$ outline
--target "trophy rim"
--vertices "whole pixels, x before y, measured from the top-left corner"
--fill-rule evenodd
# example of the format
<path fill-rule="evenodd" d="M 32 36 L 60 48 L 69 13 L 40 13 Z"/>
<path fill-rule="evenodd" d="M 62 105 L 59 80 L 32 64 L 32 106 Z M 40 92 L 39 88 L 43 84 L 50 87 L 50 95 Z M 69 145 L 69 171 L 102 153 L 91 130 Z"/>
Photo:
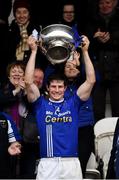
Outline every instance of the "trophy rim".
<path fill-rule="evenodd" d="M 46 50 L 46 56 L 50 62 L 54 64 L 54 63 L 56 64 L 61 63 L 66 61 L 69 57 L 70 52 L 75 48 L 74 41 L 74 34 L 72 29 L 73 28 L 69 26 L 64 24 L 52 24 L 47 26 L 41 30 L 40 34 L 42 41 L 42 45 Z M 55 55 L 54 58 L 51 56 L 49 52 L 54 48 L 59 46 L 60 47 L 61 47 L 65 48 L 67 51 L 67 55 L 60 59 L 55 59 Z"/>

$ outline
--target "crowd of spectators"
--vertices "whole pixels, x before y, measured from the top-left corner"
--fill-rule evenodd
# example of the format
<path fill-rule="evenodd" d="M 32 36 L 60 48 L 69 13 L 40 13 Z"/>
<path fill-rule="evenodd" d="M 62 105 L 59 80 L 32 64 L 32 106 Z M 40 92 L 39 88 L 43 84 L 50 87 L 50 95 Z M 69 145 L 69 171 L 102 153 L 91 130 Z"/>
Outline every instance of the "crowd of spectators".
<path fill-rule="evenodd" d="M 41 29 L 52 24 L 64 24 L 69 26 L 75 31 L 78 36 L 85 36 L 89 39 L 90 43 L 89 47 L 86 47 L 95 70 L 96 82 L 88 99 L 82 105 L 79 112 L 78 143 L 78 157 L 80 161 L 83 176 L 85 179 L 85 175 L 87 163 L 92 152 L 95 153 L 94 144 L 94 135 L 93 128 L 96 122 L 105 117 L 106 107 L 106 100 L 107 90 L 109 90 L 112 117 L 119 117 L 119 98 L 118 100 L 119 77 L 119 7 L 118 0 L 99 0 L 95 1 L 91 0 L 83 1 L 85 0 L 63 0 L 59 1 L 55 0 L 49 1 L 30 0 L 1 0 L 0 5 L 0 57 L 1 61 L 0 72 L 0 110 L 10 115 L 10 117 L 3 114 L 1 117 L 9 120 L 11 118 L 14 122 L 22 138 L 15 139 L 15 142 L 20 141 L 19 153 L 12 153 L 16 156 L 11 157 L 10 153 L 6 155 L 6 159 L 10 160 L 9 168 L 11 168 L 11 173 L 9 177 L 4 172 L 0 177 L 5 178 L 21 178 L 32 179 L 36 177 L 36 163 L 39 158 L 40 160 L 39 149 L 39 145 L 40 139 L 36 122 L 36 118 L 31 105 L 28 101 L 27 96 L 27 89 L 25 79 L 25 74 L 26 66 L 32 54 L 32 49 L 28 43 L 28 39 L 35 28 L 40 36 Z M 79 86 L 85 82 L 86 77 L 85 60 L 85 56 L 82 49 L 76 46 L 76 51 L 73 55 L 73 60 L 57 65 L 50 63 L 39 47 L 37 50 L 35 60 L 35 66 L 33 82 L 37 87 L 42 95 L 48 95 L 46 84 L 49 74 L 57 71 L 66 76 L 67 82 L 67 89 L 64 95 L 65 99 L 69 99 L 75 93 Z M 11 21 L 8 21 L 11 11 L 13 11 L 13 16 Z M 114 146 L 118 145 L 118 135 L 117 135 Z M 3 160 L 2 156 L 0 154 L 0 168 Z M 115 177 L 118 177 L 118 168 L 116 168 Z M 116 155 L 114 150 L 113 152 L 113 159 Z M 6 130 L 2 135 L 6 136 Z M 4 148 L 9 148 L 8 144 Z M 0 129 L 1 127 L 1 119 L 0 121 Z M 8 170 L 8 166 L 5 165 Z"/>

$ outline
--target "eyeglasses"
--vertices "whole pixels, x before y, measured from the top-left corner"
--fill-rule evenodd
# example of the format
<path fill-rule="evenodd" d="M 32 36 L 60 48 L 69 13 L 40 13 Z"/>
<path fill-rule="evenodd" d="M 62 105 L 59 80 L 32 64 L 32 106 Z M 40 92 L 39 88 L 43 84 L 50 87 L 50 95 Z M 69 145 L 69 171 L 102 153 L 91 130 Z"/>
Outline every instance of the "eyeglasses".
<path fill-rule="evenodd" d="M 74 13 L 74 11 L 73 11 L 64 11 L 63 13 L 67 14 L 65 13 L 70 14 Z"/>

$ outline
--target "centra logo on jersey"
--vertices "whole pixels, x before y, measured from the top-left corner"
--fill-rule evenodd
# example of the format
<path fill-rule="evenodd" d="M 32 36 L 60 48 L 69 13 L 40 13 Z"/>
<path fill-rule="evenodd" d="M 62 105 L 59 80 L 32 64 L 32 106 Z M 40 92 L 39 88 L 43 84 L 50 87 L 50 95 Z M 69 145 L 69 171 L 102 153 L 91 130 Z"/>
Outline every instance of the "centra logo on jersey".
<path fill-rule="evenodd" d="M 57 117 L 53 117 L 49 115 L 47 117 L 46 115 L 45 122 L 47 123 L 51 122 L 53 123 L 57 123 L 61 122 L 59 123 L 64 122 L 62 123 L 66 122 L 64 123 L 70 122 L 71 124 L 72 120 L 72 117 L 70 116 Z"/>

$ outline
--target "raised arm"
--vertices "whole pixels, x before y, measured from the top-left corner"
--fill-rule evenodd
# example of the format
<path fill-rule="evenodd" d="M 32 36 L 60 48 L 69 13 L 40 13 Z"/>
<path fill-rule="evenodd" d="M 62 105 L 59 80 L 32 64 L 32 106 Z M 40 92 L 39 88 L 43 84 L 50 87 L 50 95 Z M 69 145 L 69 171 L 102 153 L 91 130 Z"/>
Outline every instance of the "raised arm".
<path fill-rule="evenodd" d="M 34 83 L 33 81 L 34 79 L 34 75 L 35 63 L 37 51 L 37 47 L 36 40 L 31 36 L 33 35 L 29 36 L 28 41 L 28 43 L 31 49 L 31 54 L 28 62 L 26 66 L 25 74 L 25 78 L 26 86 L 27 95 L 29 102 L 33 102 L 40 96 L 40 92 L 38 88 Z"/>
<path fill-rule="evenodd" d="M 85 82 L 79 87 L 77 91 L 77 95 L 79 96 L 81 100 L 85 100 L 84 101 L 88 99 L 90 95 L 95 82 L 95 73 L 94 68 L 88 53 L 89 41 L 87 37 L 85 36 L 83 36 L 82 50 L 83 58 L 85 66 L 86 78 Z"/>

